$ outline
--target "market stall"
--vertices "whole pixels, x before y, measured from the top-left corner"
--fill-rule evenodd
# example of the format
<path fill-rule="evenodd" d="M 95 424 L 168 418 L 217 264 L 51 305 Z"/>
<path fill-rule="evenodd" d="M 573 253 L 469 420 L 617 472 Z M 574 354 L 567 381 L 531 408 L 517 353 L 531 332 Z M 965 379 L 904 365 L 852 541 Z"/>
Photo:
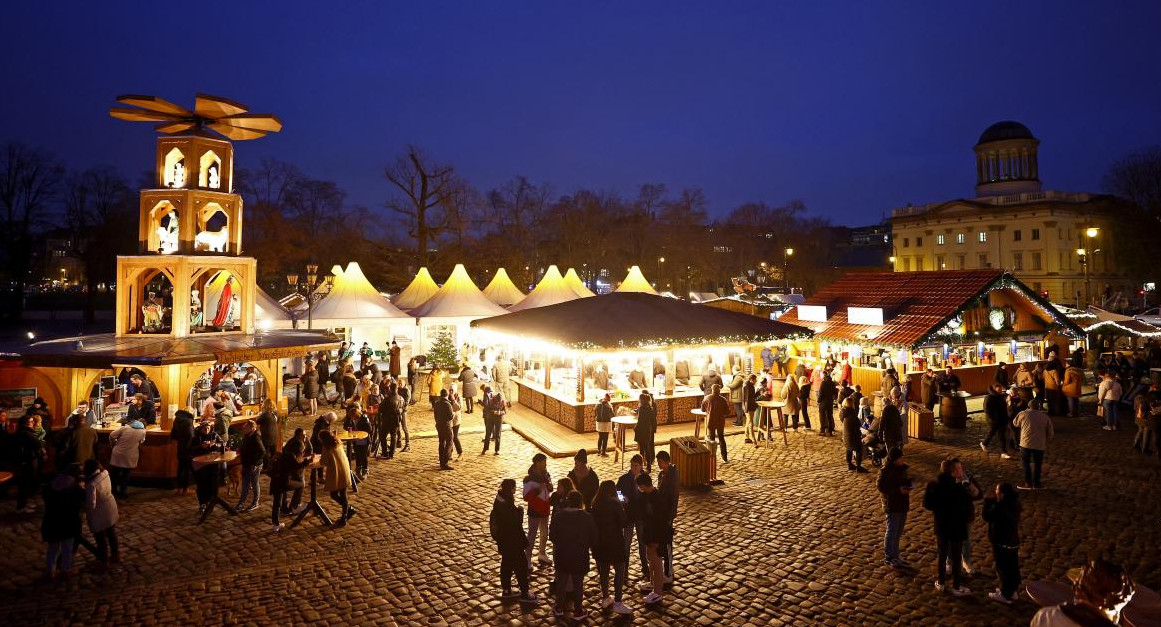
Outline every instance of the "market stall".
<path fill-rule="evenodd" d="M 975 270 L 879 273 L 853 273 L 842 277 L 781 317 L 780 321 L 810 328 L 814 333 L 813 342 L 796 344 L 792 367 L 801 362 L 809 368 L 830 357 L 839 363 L 850 362 L 854 381 L 866 390 L 878 390 L 884 369 L 894 367 L 901 376 L 912 376 L 912 400 L 918 399 L 917 379 L 927 367 L 940 368 L 951 365 L 962 383 L 960 389 L 974 395 L 985 394 L 1001 361 L 1014 370 L 1019 362 L 1042 361 L 1053 348 L 1062 358 L 1085 333 L 1052 305 L 1003 270 Z"/>
<path fill-rule="evenodd" d="M 691 410 L 700 405 L 703 394 L 699 383 L 711 372 L 723 373 L 728 378 L 734 366 L 747 373 L 754 371 L 751 347 L 809 337 L 808 329 L 643 293 L 617 293 L 573 300 L 472 322 L 477 343 L 514 362 L 518 402 L 577 432 L 593 431 L 595 406 L 606 392 L 618 403 L 635 407 L 641 390 L 651 390 L 658 404 L 658 424 L 693 421 Z"/>
<path fill-rule="evenodd" d="M 507 307 L 520 301 L 526 296 L 523 292 L 515 286 L 504 268 L 500 267 L 486 287 L 482 290 L 485 296 L 493 302 L 503 307 Z"/>
<path fill-rule="evenodd" d="M 442 333 L 449 334 L 453 346 L 460 346 L 468 342 L 469 324 L 474 320 L 506 313 L 505 309 L 490 300 L 482 293 L 469 276 L 463 264 L 457 264 L 442 287 L 425 302 L 411 311 L 419 328 L 417 353 L 426 353 Z"/>
<path fill-rule="evenodd" d="M 390 300 L 380 294 L 368 280 L 357 262 L 352 262 L 340 272 L 335 272 L 334 283 L 328 294 L 313 306 L 312 325 L 316 328 L 330 329 L 341 338 L 357 346 L 366 341 L 375 350 L 384 351 L 393 339 L 406 351 L 413 344 L 415 335 L 415 319 L 395 306 Z"/>
<path fill-rule="evenodd" d="M 573 300 L 582 297 L 567 284 L 556 265 L 550 265 L 541 279 L 529 294 L 522 300 L 507 309 L 513 312 L 556 304 Z"/>

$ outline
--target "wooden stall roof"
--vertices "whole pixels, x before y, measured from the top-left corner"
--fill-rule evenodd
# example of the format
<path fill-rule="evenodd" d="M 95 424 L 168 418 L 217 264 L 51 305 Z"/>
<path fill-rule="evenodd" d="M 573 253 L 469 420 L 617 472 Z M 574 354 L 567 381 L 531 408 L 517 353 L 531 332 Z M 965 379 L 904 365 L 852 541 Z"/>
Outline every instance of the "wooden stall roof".
<path fill-rule="evenodd" d="M 827 322 L 800 321 L 798 308 L 792 309 L 779 319 L 784 322 L 804 326 L 813 330 L 816 338 L 835 341 L 872 342 L 879 345 L 917 347 L 931 334 L 941 329 L 960 311 L 987 292 L 1001 284 L 1020 294 L 1046 312 L 1051 321 L 1078 338 L 1084 333 L 1077 325 L 1011 275 L 997 269 L 870 273 L 850 273 L 840 278 L 805 301 L 803 305 L 826 306 Z M 883 326 L 848 323 L 848 307 L 880 308 L 884 310 Z"/>
<path fill-rule="evenodd" d="M 301 356 L 311 350 L 338 347 L 340 338 L 324 331 L 281 330 L 251 334 L 202 334 L 179 339 L 153 335 L 131 335 L 118 337 L 113 334 L 90 335 L 39 342 L 3 357 L 22 361 L 25 366 L 74 367 L 107 368 L 113 365 L 143 365 L 152 366 L 172 364 L 206 362 L 237 362 Z"/>
<path fill-rule="evenodd" d="M 632 348 L 685 346 L 718 343 L 753 343 L 797 337 L 809 337 L 809 329 L 739 313 L 690 303 L 676 299 L 643 293 L 625 292 L 578 299 L 474 321 L 471 326 L 487 331 L 542 341 L 576 349 L 597 350 L 615 350 Z"/>

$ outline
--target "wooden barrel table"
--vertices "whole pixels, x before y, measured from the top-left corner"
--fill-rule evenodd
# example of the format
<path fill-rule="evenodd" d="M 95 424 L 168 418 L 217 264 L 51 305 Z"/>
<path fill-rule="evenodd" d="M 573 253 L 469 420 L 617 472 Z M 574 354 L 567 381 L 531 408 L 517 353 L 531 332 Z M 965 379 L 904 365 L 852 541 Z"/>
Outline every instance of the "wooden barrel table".
<path fill-rule="evenodd" d="M 941 396 L 941 407 L 940 418 L 944 425 L 950 428 L 961 429 L 966 427 L 967 417 L 967 411 L 966 402 L 967 394 L 962 392 L 957 392 L 947 395 Z"/>

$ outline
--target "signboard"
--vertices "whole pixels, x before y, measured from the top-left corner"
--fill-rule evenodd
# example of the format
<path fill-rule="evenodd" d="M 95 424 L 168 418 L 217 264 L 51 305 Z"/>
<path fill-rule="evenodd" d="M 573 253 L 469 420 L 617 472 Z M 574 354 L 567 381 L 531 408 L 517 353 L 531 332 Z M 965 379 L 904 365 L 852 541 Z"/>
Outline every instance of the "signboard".
<path fill-rule="evenodd" d="M 826 306 L 808 305 L 797 305 L 799 321 L 827 322 L 827 310 Z"/>
<path fill-rule="evenodd" d="M 880 326 L 884 326 L 884 313 L 882 308 L 848 307 L 847 316 L 849 324 Z"/>
<path fill-rule="evenodd" d="M 15 389 L 0 389 L 0 409 L 5 409 L 8 413 L 9 419 L 14 419 L 24 415 L 28 407 L 30 407 L 37 396 L 37 388 L 17 388 Z M 7 425 L 0 425 L 1 428 Z"/>

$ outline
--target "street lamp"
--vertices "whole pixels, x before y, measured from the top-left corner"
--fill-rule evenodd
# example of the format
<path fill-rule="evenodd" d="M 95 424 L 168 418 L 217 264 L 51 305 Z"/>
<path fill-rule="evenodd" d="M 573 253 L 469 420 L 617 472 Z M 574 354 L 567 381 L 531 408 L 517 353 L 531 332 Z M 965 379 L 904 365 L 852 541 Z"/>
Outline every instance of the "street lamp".
<path fill-rule="evenodd" d="M 1085 287 L 1085 308 L 1090 302 L 1090 278 L 1089 259 L 1091 246 L 1087 246 L 1078 232 L 1078 237 L 1081 247 L 1076 250 L 1083 272 Z M 1099 235 L 1100 231 L 1099 227 L 1090 226 L 1083 231 L 1084 235 L 1091 240 Z M 1092 254 L 1100 251 L 1098 250 L 1091 250 Z"/>
<path fill-rule="evenodd" d="M 784 293 L 789 293 L 788 274 L 787 275 L 789 259 L 794 254 L 794 249 L 789 247 L 784 249 L 783 269 L 784 287 Z"/>
<path fill-rule="evenodd" d="M 308 306 L 308 330 L 312 330 L 313 318 L 313 304 L 323 295 L 317 293 L 315 288 L 318 283 L 318 272 L 319 266 L 315 264 L 307 264 L 306 269 L 305 281 L 300 281 L 300 274 L 287 274 L 286 279 L 293 291 L 306 299 Z M 327 293 L 333 287 L 334 275 L 327 275 L 324 280 Z"/>
<path fill-rule="evenodd" d="M 665 261 L 665 257 L 663 256 L 658 257 L 657 270 L 656 281 L 657 279 L 657 286 L 661 287 L 662 283 L 661 276 L 661 266 Z"/>

